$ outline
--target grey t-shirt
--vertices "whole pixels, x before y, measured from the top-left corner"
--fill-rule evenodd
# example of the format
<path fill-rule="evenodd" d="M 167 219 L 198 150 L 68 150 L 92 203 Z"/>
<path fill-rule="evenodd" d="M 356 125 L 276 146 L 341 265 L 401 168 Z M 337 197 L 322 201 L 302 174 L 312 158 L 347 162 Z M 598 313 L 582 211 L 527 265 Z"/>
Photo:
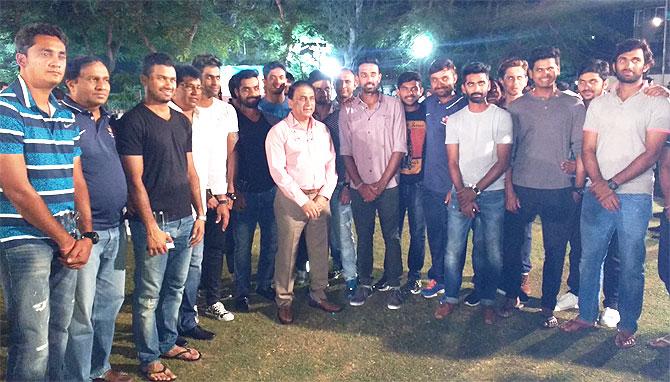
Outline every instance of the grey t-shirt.
<path fill-rule="evenodd" d="M 540 189 L 558 189 L 571 187 L 571 176 L 563 172 L 560 167 L 561 162 L 569 159 L 572 153 L 576 156 L 581 155 L 582 137 L 582 131 L 585 115 L 585 108 L 583 102 L 579 98 L 558 92 L 547 100 L 533 96 L 530 91 L 515 101 L 507 109 L 512 114 L 514 125 L 514 153 L 512 165 L 512 183 L 519 186 Z"/>
<path fill-rule="evenodd" d="M 445 144 L 459 144 L 459 165 L 464 185 L 475 184 L 484 177 L 497 161 L 497 144 L 512 144 L 512 119 L 509 112 L 494 105 L 490 105 L 486 110 L 480 113 L 471 112 L 467 106 L 454 114 L 447 120 Z M 495 181 L 484 191 L 504 190 L 504 174 Z"/>
<path fill-rule="evenodd" d="M 598 133 L 596 152 L 596 156 L 601 173 L 604 179 L 609 179 L 627 167 L 631 162 L 645 151 L 646 135 L 648 131 L 670 132 L 670 103 L 666 97 L 654 97 L 645 95 L 642 89 L 638 92 L 624 101 L 619 98 L 615 89 L 593 100 L 589 106 L 583 130 Z M 623 194 L 652 194 L 654 178 L 652 167 L 637 177 L 621 185 L 616 192 Z"/>

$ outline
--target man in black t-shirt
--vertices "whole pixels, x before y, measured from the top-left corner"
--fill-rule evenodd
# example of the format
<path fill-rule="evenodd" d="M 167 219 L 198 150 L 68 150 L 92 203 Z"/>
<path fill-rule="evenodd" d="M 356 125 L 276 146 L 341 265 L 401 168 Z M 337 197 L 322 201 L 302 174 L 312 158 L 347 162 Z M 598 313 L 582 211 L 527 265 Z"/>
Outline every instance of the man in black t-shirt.
<path fill-rule="evenodd" d="M 239 139 L 234 150 L 237 167 L 233 176 L 237 199 L 234 204 L 235 246 L 234 252 L 235 264 L 235 282 L 236 292 L 235 309 L 240 312 L 249 312 L 248 299 L 251 281 L 251 249 L 256 225 L 260 225 L 261 237 L 261 246 L 258 264 L 256 293 L 274 302 L 275 294 L 272 284 L 274 273 L 274 261 L 277 250 L 277 229 L 274 213 L 275 184 L 270 174 L 265 149 L 265 139 L 271 127 L 263 113 L 257 108 L 260 97 L 258 74 L 255 70 L 243 70 L 231 78 L 231 88 L 239 126 Z"/>
<path fill-rule="evenodd" d="M 203 239 L 205 218 L 201 201 L 198 178 L 193 163 L 191 151 L 191 124 L 184 115 L 168 107 L 176 87 L 176 74 L 171 59 L 163 53 L 154 53 L 145 57 L 141 80 L 146 91 L 145 100 L 123 116 L 118 130 L 117 145 L 126 175 L 129 192 L 129 217 L 135 256 L 135 288 L 133 300 L 133 322 L 134 340 L 143 373 L 149 380 L 172 380 L 177 377 L 161 363 L 160 358 L 195 361 L 202 357 L 198 350 L 176 346 L 178 312 L 188 271 L 192 248 Z M 198 217 L 195 223 L 191 214 L 192 205 Z"/>
<path fill-rule="evenodd" d="M 401 235 L 406 211 L 408 216 L 410 239 L 407 262 L 408 270 L 407 281 L 402 291 L 419 294 L 421 290 L 420 275 L 424 262 L 426 234 L 426 226 L 423 205 L 423 189 L 422 185 L 423 171 L 423 155 L 426 132 L 426 110 L 424 105 L 418 102 L 423 94 L 423 89 L 420 76 L 417 72 L 405 72 L 400 75 L 397 82 L 398 94 L 404 108 L 407 127 L 407 153 L 400 164 L 400 210 L 399 231 Z"/>

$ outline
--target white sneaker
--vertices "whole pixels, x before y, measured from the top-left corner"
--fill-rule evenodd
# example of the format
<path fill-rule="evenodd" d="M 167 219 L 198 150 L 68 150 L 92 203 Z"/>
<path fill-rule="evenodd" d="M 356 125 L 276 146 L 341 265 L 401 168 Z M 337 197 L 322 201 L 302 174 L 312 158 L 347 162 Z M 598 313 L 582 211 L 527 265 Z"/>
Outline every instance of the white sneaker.
<path fill-rule="evenodd" d="M 614 309 L 607 307 L 602 313 L 599 321 L 600 325 L 609 328 L 616 328 L 620 320 L 620 315 L 618 311 Z"/>
<path fill-rule="evenodd" d="M 570 292 L 558 297 L 557 303 L 555 309 L 557 311 L 563 311 L 573 309 L 578 309 L 578 296 Z"/>
<path fill-rule="evenodd" d="M 218 320 L 225 321 L 230 321 L 234 320 L 234 315 L 230 312 L 226 310 L 222 302 L 218 302 L 214 304 L 207 307 L 205 311 L 206 315 Z"/>

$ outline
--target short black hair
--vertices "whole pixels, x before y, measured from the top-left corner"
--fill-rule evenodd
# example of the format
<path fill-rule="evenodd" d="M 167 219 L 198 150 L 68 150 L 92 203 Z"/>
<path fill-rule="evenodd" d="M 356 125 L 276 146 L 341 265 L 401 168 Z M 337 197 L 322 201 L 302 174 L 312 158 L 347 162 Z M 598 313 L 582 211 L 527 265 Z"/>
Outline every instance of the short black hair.
<path fill-rule="evenodd" d="M 219 58 L 211 54 L 203 54 L 199 55 L 196 55 L 192 61 L 192 66 L 201 71 L 206 67 L 211 66 L 218 67 L 222 67 L 223 63 Z"/>
<path fill-rule="evenodd" d="M 281 68 L 286 74 L 286 70 L 285 65 L 277 61 L 273 61 L 268 63 L 263 66 L 263 74 L 264 78 L 267 78 L 271 70 L 278 68 Z"/>
<path fill-rule="evenodd" d="M 314 89 L 312 85 L 312 83 L 307 80 L 300 80 L 291 85 L 291 86 L 288 91 L 287 96 L 288 98 L 292 100 L 295 92 L 298 89 L 302 87 L 308 87 L 314 91 Z"/>
<path fill-rule="evenodd" d="M 419 82 L 421 85 L 421 78 L 419 73 L 411 71 L 407 72 L 404 72 L 399 75 L 397 81 L 397 87 L 400 88 L 403 83 L 414 81 Z"/>
<path fill-rule="evenodd" d="M 191 65 L 180 65 L 175 67 L 176 73 L 176 81 L 178 85 L 184 81 L 188 77 L 200 80 L 201 76 L 201 72 L 195 67 Z"/>
<path fill-rule="evenodd" d="M 586 63 L 579 69 L 577 77 L 581 77 L 584 73 L 597 73 L 603 81 L 606 81 L 610 74 L 610 68 L 609 64 L 605 61 L 600 59 L 591 59 Z"/>
<path fill-rule="evenodd" d="M 53 36 L 59 38 L 67 48 L 68 42 L 67 37 L 61 28 L 55 25 L 44 23 L 34 23 L 22 27 L 15 36 L 14 43 L 16 53 L 26 54 L 28 49 L 34 45 L 36 36 L 41 35 Z"/>
<path fill-rule="evenodd" d="M 463 81 L 469 74 L 478 74 L 482 73 L 486 75 L 487 78 L 490 77 L 490 70 L 491 70 L 490 66 L 485 64 L 481 62 L 471 62 L 465 66 L 462 70 L 462 75 Z"/>
<path fill-rule="evenodd" d="M 324 80 L 330 82 L 331 82 L 331 78 L 324 73 L 319 70 L 313 70 L 309 75 L 307 81 L 311 84 L 315 84 L 313 83 L 319 81 Z"/>
<path fill-rule="evenodd" d="M 356 66 L 357 70 L 358 71 L 361 65 L 364 64 L 373 64 L 377 66 L 380 71 L 381 71 L 380 64 L 378 59 L 374 57 L 363 57 L 363 58 L 359 60 Z"/>
<path fill-rule="evenodd" d="M 259 75 L 258 71 L 254 69 L 246 69 L 242 70 L 231 77 L 228 85 L 230 93 L 232 98 L 238 98 L 235 94 L 235 90 L 239 90 L 242 80 L 252 78 L 257 78 Z"/>
<path fill-rule="evenodd" d="M 67 61 L 64 78 L 65 81 L 72 80 L 76 80 L 79 76 L 83 67 L 96 62 L 104 63 L 101 59 L 95 56 L 88 55 L 90 56 L 79 56 L 71 60 Z"/>
<path fill-rule="evenodd" d="M 650 70 L 654 66 L 655 62 L 653 53 L 650 48 L 649 45 L 645 39 L 638 39 L 633 38 L 622 41 L 616 45 L 615 52 L 612 62 L 616 62 L 619 56 L 624 53 L 639 49 L 643 50 L 644 60 L 644 64 L 649 66 Z"/>
<path fill-rule="evenodd" d="M 498 79 L 504 79 L 507 69 L 514 67 L 521 67 L 526 75 L 528 70 L 528 63 L 527 61 L 517 57 L 510 57 L 503 60 L 498 68 Z"/>
<path fill-rule="evenodd" d="M 534 70 L 534 65 L 537 61 L 545 59 L 554 59 L 557 65 L 560 67 L 560 57 L 561 53 L 559 48 L 546 46 L 536 48 L 532 51 L 528 60 L 529 69 Z"/>
<path fill-rule="evenodd" d="M 159 52 L 154 52 L 156 53 L 151 53 L 145 56 L 143 62 L 142 74 L 146 76 L 150 76 L 153 66 L 157 65 L 161 65 L 174 67 L 174 64 L 170 56 L 165 53 Z"/>
<path fill-rule="evenodd" d="M 293 84 L 291 83 L 295 82 L 295 78 L 293 74 L 289 72 L 286 72 L 286 79 L 288 83 Z"/>
<path fill-rule="evenodd" d="M 439 72 L 445 69 L 451 70 L 456 72 L 456 67 L 452 60 L 445 57 L 439 57 L 432 62 L 429 68 L 429 75 Z"/>

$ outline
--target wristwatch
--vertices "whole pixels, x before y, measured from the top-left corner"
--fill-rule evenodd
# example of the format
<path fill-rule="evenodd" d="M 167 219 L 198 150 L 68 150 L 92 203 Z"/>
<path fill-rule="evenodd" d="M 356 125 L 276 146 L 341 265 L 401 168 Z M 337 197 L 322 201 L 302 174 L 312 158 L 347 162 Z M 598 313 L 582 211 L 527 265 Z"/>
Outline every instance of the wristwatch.
<path fill-rule="evenodd" d="M 229 203 L 229 199 L 227 198 L 225 199 L 219 199 L 218 201 L 218 205 L 228 205 Z"/>
<path fill-rule="evenodd" d="M 206 222 L 207 220 L 207 216 L 205 215 L 198 215 L 197 217 L 197 221 L 198 220 Z"/>
<path fill-rule="evenodd" d="M 86 232 L 81 234 L 82 239 L 83 238 L 87 238 L 91 240 L 92 244 L 96 245 L 99 241 L 99 236 L 97 232 L 93 231 L 89 232 Z"/>
<path fill-rule="evenodd" d="M 618 189 L 619 185 L 613 179 L 609 179 L 607 182 L 609 189 L 614 190 Z"/>
<path fill-rule="evenodd" d="M 236 193 L 232 192 L 228 192 L 227 194 L 226 192 L 226 195 L 229 199 L 234 201 L 238 199 L 237 198 Z"/>
<path fill-rule="evenodd" d="M 470 188 L 475 192 L 476 196 L 479 196 L 481 194 L 481 190 L 475 185 L 470 185 Z"/>

